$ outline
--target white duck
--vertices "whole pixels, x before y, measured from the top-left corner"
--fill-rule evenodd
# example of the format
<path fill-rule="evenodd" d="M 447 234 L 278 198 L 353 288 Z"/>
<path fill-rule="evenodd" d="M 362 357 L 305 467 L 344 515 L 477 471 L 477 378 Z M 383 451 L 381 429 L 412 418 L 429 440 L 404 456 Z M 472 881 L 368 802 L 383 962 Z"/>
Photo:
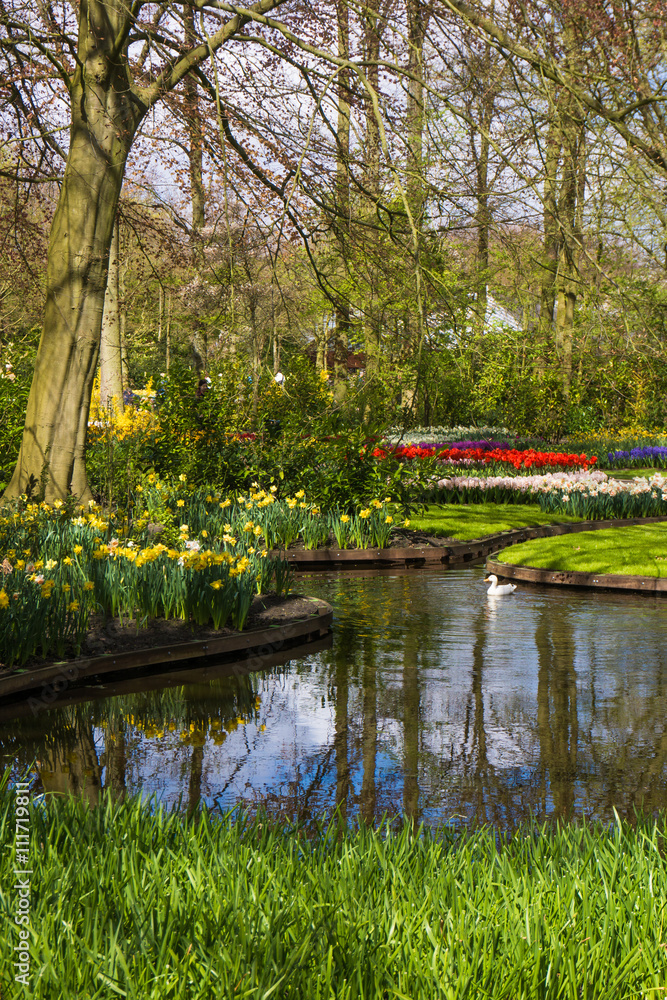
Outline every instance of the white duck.
<path fill-rule="evenodd" d="M 483 580 L 486 583 L 492 583 L 487 592 L 488 596 L 499 596 L 513 593 L 516 589 L 516 585 L 511 583 L 499 585 L 497 575 L 491 574 Z"/>

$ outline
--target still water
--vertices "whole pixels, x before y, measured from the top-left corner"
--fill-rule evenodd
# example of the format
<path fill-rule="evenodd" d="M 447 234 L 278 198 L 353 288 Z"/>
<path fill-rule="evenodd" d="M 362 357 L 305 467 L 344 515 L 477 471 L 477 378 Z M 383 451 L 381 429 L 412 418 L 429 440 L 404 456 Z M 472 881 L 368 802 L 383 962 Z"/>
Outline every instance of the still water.
<path fill-rule="evenodd" d="M 97 697 L 0 722 L 0 763 L 22 770 L 35 760 L 36 791 L 73 791 L 96 801 L 106 792 L 155 794 L 160 801 L 192 809 L 200 800 L 223 809 L 264 807 L 276 815 L 307 821 L 338 808 L 351 820 L 369 822 L 406 813 L 428 824 L 490 824 L 508 830 L 524 820 L 582 816 L 607 821 L 667 806 L 667 600 L 654 597 L 521 586 L 512 597 L 487 599 L 481 566 L 458 569 L 361 576 L 313 575 L 298 580 L 301 591 L 330 601 L 336 611 L 331 647 L 257 673 L 132 693 L 99 692 Z"/>

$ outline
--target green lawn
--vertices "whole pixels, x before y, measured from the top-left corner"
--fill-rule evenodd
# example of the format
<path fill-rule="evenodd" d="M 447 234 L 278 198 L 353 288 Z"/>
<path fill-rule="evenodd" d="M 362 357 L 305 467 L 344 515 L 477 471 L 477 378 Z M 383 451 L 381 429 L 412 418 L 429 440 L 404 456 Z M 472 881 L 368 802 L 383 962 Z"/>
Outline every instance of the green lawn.
<path fill-rule="evenodd" d="M 650 468 L 646 468 L 610 469 L 604 469 L 609 478 L 625 480 L 630 480 L 638 476 L 649 477 L 657 473 L 661 475 L 667 475 L 667 470 L 656 468 Z"/>
<path fill-rule="evenodd" d="M 429 506 L 424 516 L 410 516 L 410 529 L 425 531 L 433 535 L 449 537 L 464 541 L 480 538 L 503 531 L 523 527 L 557 523 L 576 522 L 583 519 L 577 517 L 543 512 L 537 504 L 501 504 L 490 503 L 469 505 L 458 504 L 436 505 Z"/>
<path fill-rule="evenodd" d="M 188 820 L 134 800 L 89 809 L 83 801 L 65 797 L 29 807 L 30 863 L 29 982 L 25 988 L 14 983 L 18 928 L 13 922 L 19 899 L 11 847 L 16 817 L 14 795 L 0 792 L 0 828 L 6 832 L 0 859 L 0 902 L 6 943 L 0 951 L 0 983 L 9 988 L 8 997 L 30 996 L 34 1000 L 343 1000 L 632 1000 L 662 997 L 667 979 L 667 864 L 665 860 L 665 820 L 604 828 L 578 825 L 524 829 L 507 841 L 488 828 L 472 835 L 399 832 L 326 829 L 313 841 L 265 822 L 244 824 L 205 814 Z"/>
<path fill-rule="evenodd" d="M 578 571 L 595 573 L 630 574 L 651 577 L 667 577 L 667 523 L 593 531 L 547 539 L 539 539 L 519 544 L 504 551 L 501 558 L 503 562 L 562 571 Z"/>

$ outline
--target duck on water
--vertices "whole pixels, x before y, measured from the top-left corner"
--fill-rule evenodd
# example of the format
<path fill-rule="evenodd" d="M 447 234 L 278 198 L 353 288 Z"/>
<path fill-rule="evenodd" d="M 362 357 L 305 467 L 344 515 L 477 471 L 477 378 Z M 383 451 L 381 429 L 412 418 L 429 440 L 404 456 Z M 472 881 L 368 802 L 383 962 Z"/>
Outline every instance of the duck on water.
<path fill-rule="evenodd" d="M 492 583 L 487 592 L 488 596 L 499 596 L 512 594 L 516 589 L 516 585 L 511 583 L 499 585 L 497 575 L 491 574 L 483 580 L 486 583 Z"/>

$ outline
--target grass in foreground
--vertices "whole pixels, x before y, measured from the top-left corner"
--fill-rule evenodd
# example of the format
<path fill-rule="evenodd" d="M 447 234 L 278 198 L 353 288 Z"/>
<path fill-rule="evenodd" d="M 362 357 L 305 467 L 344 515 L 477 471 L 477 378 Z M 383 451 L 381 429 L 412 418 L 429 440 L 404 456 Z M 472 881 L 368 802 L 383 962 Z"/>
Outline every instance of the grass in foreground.
<path fill-rule="evenodd" d="M 542 512 L 538 504 L 501 504 L 489 503 L 469 505 L 462 504 L 430 505 L 423 516 L 415 515 L 410 518 L 410 529 L 425 531 L 433 535 L 455 538 L 464 541 L 476 539 L 510 529 L 547 524 L 581 521 L 581 518 L 569 515 Z"/>
<path fill-rule="evenodd" d="M 442 838 L 364 829 L 338 837 L 332 826 L 315 843 L 259 822 L 246 826 L 204 815 L 188 821 L 173 813 L 155 812 L 137 800 L 90 809 L 81 801 L 65 797 L 31 810 L 32 863 L 30 996 L 35 1000 L 96 1000 L 123 997 L 133 1000 L 279 1000 L 478 1000 L 616 1000 L 662 996 L 667 978 L 667 865 L 665 859 L 666 822 L 601 830 L 569 826 L 522 831 L 499 847 L 492 831 Z M 0 799 L 0 822 L 6 847 L 0 856 L 0 909 L 7 929 L 16 903 L 11 845 L 15 804 L 6 793 Z M 11 998 L 13 932 L 7 930 L 0 967 Z"/>
<path fill-rule="evenodd" d="M 641 525 L 612 529 L 606 529 L 549 539 L 540 539 L 519 544 L 504 551 L 501 556 L 503 562 L 562 571 L 577 571 L 593 573 L 628 574 L 652 577 L 667 577 L 667 523 L 663 524 Z"/>

